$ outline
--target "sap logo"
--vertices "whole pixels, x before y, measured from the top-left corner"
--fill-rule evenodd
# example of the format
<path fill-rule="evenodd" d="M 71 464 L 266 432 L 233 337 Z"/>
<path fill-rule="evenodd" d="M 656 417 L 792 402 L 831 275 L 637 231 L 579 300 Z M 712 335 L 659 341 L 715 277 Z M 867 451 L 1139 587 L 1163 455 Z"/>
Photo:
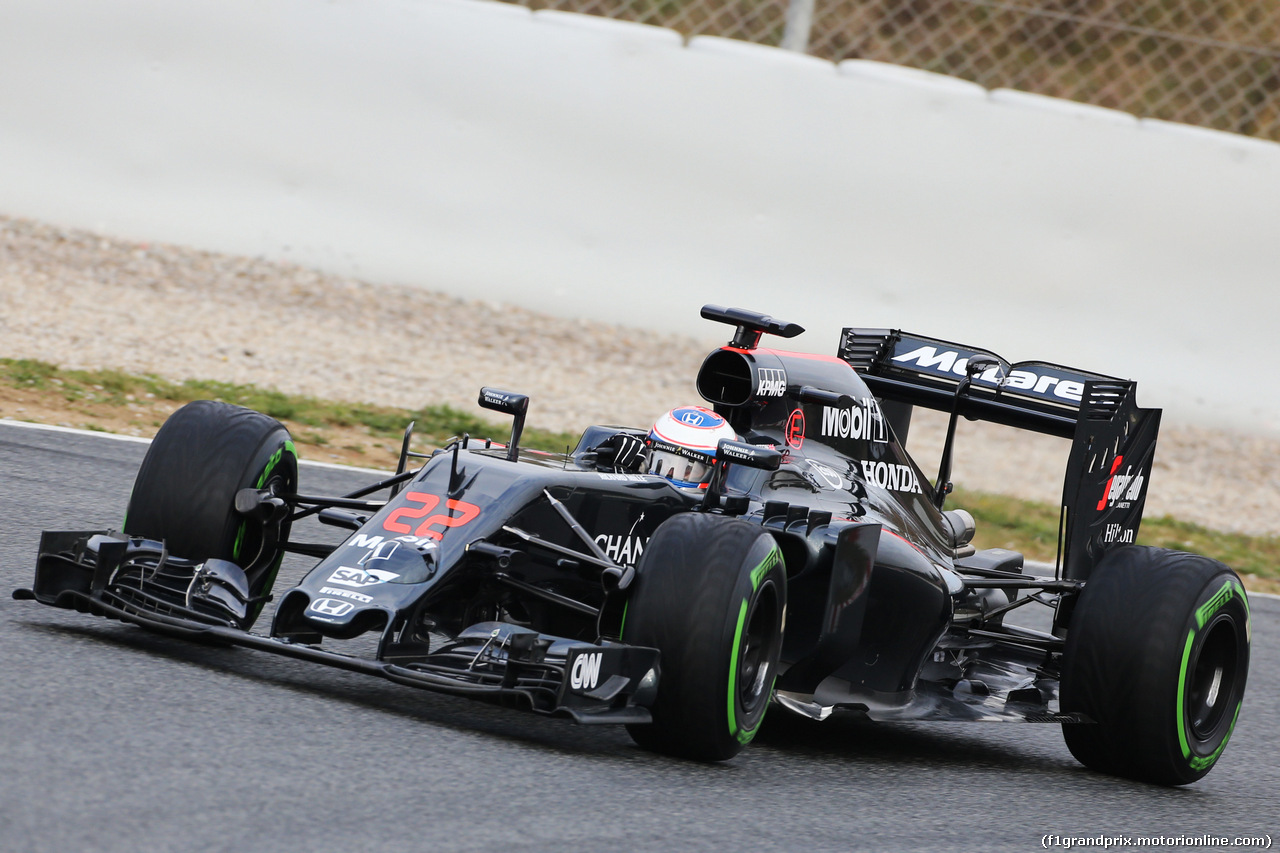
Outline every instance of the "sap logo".
<path fill-rule="evenodd" d="M 1136 474 L 1131 473 L 1133 466 L 1127 466 L 1123 474 L 1113 473 L 1119 468 L 1119 463 L 1123 457 L 1117 457 L 1116 462 L 1112 468 L 1112 475 L 1104 489 L 1104 494 L 1097 507 L 1099 511 L 1111 508 L 1127 509 L 1131 507 L 1133 502 L 1140 498 L 1145 482 L 1144 476 L 1140 471 Z"/>
<path fill-rule="evenodd" d="M 847 408 L 824 407 L 820 433 L 823 437 L 861 439 L 881 443 L 888 441 L 887 428 L 879 407 L 874 398 L 866 398 Z"/>
<path fill-rule="evenodd" d="M 350 567 L 340 567 L 331 574 L 327 581 L 328 583 L 357 588 L 370 586 L 391 581 L 399 578 L 400 574 L 375 569 L 367 570 Z"/>
<path fill-rule="evenodd" d="M 908 465 L 861 460 L 865 481 L 890 491 L 922 494 L 922 489 L 914 470 Z"/>
<path fill-rule="evenodd" d="M 349 590 L 341 589 L 333 587 L 321 587 L 318 592 L 322 595 L 327 595 L 350 599 L 362 603 L 368 603 L 373 601 L 373 597 L 371 596 Z"/>
<path fill-rule="evenodd" d="M 609 558 L 621 565 L 632 565 L 639 559 L 648 540 L 648 537 L 629 535 L 613 535 L 601 534 L 596 536 L 594 540 L 602 549 Z"/>
<path fill-rule="evenodd" d="M 1106 524 L 1101 542 L 1105 544 L 1133 544 L 1135 540 L 1135 531 L 1130 528 L 1126 528 L 1119 524 Z"/>
<path fill-rule="evenodd" d="M 587 690 L 594 689 L 598 683 L 602 659 L 602 652 L 580 654 L 574 661 L 571 668 L 570 679 L 570 685 L 573 690 Z"/>
<path fill-rule="evenodd" d="M 757 368 L 758 380 L 757 395 L 762 396 L 782 397 L 785 393 L 787 380 L 785 371 L 781 369 L 763 368 Z"/>
<path fill-rule="evenodd" d="M 1082 402 L 1084 382 L 1039 373 L 1024 369 L 1011 371 L 1003 383 L 1003 388 L 1050 396 L 1076 403 Z M 960 357 L 960 353 L 950 350 L 940 351 L 934 346 L 922 346 L 913 351 L 892 357 L 892 361 L 907 364 L 914 364 L 917 368 L 937 373 L 948 373 L 964 377 L 969 357 Z M 978 376 L 975 381 L 994 386 L 999 383 L 1000 367 L 991 367 Z"/>
<path fill-rule="evenodd" d="M 349 602 L 339 601 L 332 599 L 324 598 L 322 599 L 317 599 L 311 603 L 308 609 L 314 613 L 329 617 L 338 618 L 346 615 L 352 611 L 355 606 Z"/>

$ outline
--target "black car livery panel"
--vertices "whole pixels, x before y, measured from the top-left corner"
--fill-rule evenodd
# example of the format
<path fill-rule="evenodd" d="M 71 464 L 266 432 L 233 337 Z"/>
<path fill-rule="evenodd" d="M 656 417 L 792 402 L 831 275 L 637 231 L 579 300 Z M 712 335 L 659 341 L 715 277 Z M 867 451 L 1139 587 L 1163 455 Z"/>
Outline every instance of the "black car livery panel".
<path fill-rule="evenodd" d="M 301 493 L 292 441 L 274 419 L 222 403 L 196 402 L 175 413 L 156 437 L 136 481 L 124 531 L 45 532 L 32 588 L 14 596 L 122 620 L 177 637 L 207 637 L 379 676 L 399 683 L 592 723 L 621 723 L 644 748 L 697 759 L 728 759 L 753 738 L 768 706 L 821 720 L 838 711 L 878 720 L 998 720 L 1060 723 L 1072 754 L 1097 770 L 1165 784 L 1192 782 L 1211 770 L 1232 732 L 1247 677 L 1250 629 L 1244 589 L 1231 569 L 1200 556 L 1135 546 L 1152 468 L 1161 412 L 1136 406 L 1134 382 L 1044 362 L 1009 363 L 990 351 L 894 330 L 847 328 L 832 357 L 760 347 L 761 336 L 795 337 L 801 327 L 742 309 L 705 306 L 703 317 L 736 327 L 731 342 L 709 354 L 697 374 L 697 390 L 739 437 L 720 441 L 710 481 L 699 490 L 643 473 L 643 429 L 590 426 L 571 453 L 549 454 L 519 448 L 528 396 L 482 388 L 478 404 L 513 418 L 503 442 L 458 437 L 411 471 L 408 431 L 397 474 L 344 497 Z M 1028 574 L 1022 555 L 1000 549 L 974 550 L 972 517 L 947 505 L 957 418 L 976 418 L 1068 438 L 1058 569 L 1049 578 Z M 949 427 L 936 477 L 928 475 L 905 449 L 916 405 L 949 412 Z M 281 593 L 267 633 L 252 632 L 285 551 L 317 560 L 299 584 Z M 311 514 L 350 533 L 338 546 L 295 541 L 291 522 Z M 1027 606 L 1053 609 L 1051 632 L 1006 624 L 1005 615 Z M 340 650 L 341 643 L 372 632 L 377 653 L 362 657 Z"/>

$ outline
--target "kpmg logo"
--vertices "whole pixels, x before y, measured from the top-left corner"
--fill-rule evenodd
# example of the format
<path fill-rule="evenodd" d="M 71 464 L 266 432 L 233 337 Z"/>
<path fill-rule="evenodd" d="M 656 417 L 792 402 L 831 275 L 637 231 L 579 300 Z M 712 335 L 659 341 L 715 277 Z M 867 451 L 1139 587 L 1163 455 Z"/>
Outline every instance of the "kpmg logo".
<path fill-rule="evenodd" d="M 757 368 L 758 383 L 756 392 L 759 396 L 780 397 L 784 395 L 786 390 L 787 377 L 784 370 L 773 368 Z"/>

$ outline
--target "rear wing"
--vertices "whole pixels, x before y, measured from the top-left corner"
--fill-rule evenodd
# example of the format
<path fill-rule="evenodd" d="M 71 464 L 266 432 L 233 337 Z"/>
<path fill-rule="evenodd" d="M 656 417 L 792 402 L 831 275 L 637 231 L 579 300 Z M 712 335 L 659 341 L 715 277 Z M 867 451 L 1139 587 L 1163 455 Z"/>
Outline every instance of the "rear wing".
<path fill-rule="evenodd" d="M 905 442 L 913 406 L 951 412 L 969 360 L 984 355 L 1007 365 L 1006 369 L 992 367 L 973 377 L 972 383 L 958 404 L 962 416 L 1072 439 L 1064 480 L 1058 562 L 1065 578 L 1084 580 L 1106 550 L 1135 541 L 1143 512 L 1162 410 L 1136 406 L 1136 382 L 1041 361 L 1008 363 L 991 351 L 895 330 L 845 328 L 837 356 L 852 365 L 878 399 L 900 440 Z"/>

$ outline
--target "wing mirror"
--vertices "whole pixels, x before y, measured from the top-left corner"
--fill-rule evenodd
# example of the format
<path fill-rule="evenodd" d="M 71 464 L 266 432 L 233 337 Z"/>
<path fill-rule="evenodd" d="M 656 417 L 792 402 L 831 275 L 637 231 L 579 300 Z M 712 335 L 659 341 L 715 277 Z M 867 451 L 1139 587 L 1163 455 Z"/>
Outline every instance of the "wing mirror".
<path fill-rule="evenodd" d="M 511 415 L 514 417 L 508 448 L 507 459 L 515 462 L 518 456 L 518 443 L 523 429 L 529 402 L 528 396 L 482 386 L 478 400 L 478 405 L 483 408 Z"/>

